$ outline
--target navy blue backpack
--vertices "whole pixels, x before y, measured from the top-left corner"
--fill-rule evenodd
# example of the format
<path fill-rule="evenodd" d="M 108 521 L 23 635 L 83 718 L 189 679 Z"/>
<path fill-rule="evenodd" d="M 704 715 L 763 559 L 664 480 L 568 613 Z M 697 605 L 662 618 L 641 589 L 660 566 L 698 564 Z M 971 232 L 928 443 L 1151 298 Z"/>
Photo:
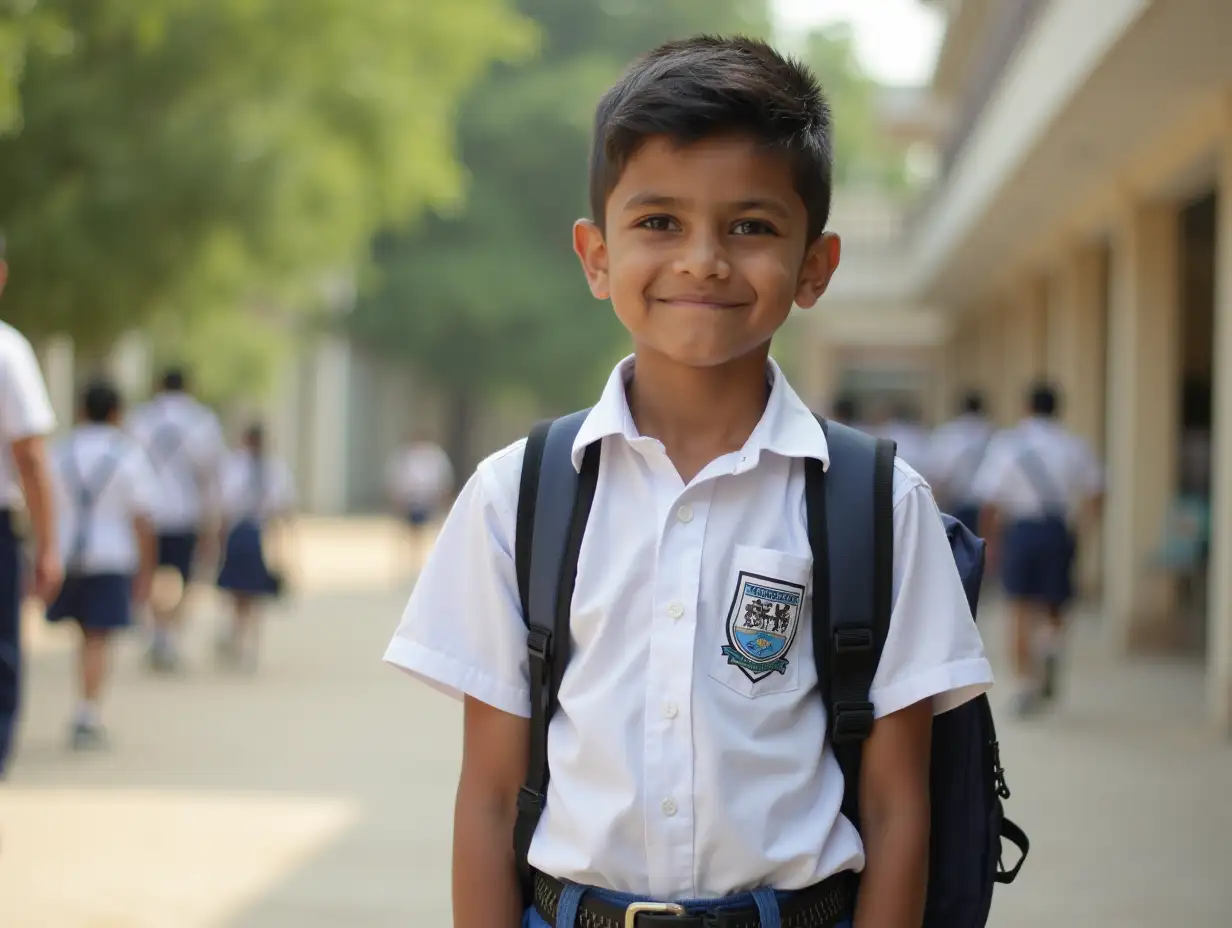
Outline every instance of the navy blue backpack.
<path fill-rule="evenodd" d="M 845 777 L 844 814 L 858 828 L 858 790 L 861 749 L 874 724 L 870 690 L 889 625 L 892 600 L 894 443 L 821 419 L 831 452 L 828 470 L 812 458 L 805 461 L 807 518 L 813 558 L 813 634 L 815 658 L 830 724 L 830 740 Z M 548 782 L 547 733 L 570 648 L 570 610 L 579 553 L 598 478 L 600 442 L 587 447 L 580 471 L 572 467 L 571 448 L 587 410 L 536 425 L 526 445 L 518 504 L 515 552 L 519 590 L 527 623 L 531 697 L 530 745 L 526 783 L 520 792 L 514 838 L 518 866 L 526 888 L 532 884 L 527 854 L 543 809 Z M 928 895 L 923 928 L 983 928 L 988 920 L 994 885 L 1014 882 L 1029 849 L 1027 835 L 1003 815 L 1003 802 L 1008 796 L 989 700 L 981 696 L 934 718 L 930 780 L 932 817 Z M 984 543 L 953 518 L 944 516 L 947 534 L 971 609 L 975 613 L 984 569 Z M 1011 869 L 1002 863 L 1002 840 L 1016 846 L 1021 856 Z M 842 537 L 842 545 L 830 545 L 831 537 Z"/>

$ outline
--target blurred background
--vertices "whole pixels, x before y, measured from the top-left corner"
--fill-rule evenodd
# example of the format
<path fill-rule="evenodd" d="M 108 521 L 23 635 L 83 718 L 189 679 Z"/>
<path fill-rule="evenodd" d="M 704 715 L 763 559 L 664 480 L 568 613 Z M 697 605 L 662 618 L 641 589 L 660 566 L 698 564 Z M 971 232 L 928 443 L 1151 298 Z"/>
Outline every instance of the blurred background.
<path fill-rule="evenodd" d="M 964 389 L 982 390 L 998 425 L 1014 423 L 1029 383 L 1046 376 L 1062 389 L 1064 421 L 1106 460 L 1109 484 L 1104 520 L 1083 538 L 1081 609 L 1066 711 L 1036 726 L 1003 721 L 1013 816 L 1031 832 L 1035 848 L 1018 884 L 998 891 L 993 925 L 1227 925 L 1232 911 L 1232 748 L 1232 22 L 1228 0 L 210 0 L 10 0 L 0 5 L 0 218 L 11 273 L 0 316 L 34 340 L 62 427 L 71 424 L 79 385 L 105 369 L 134 404 L 148 396 L 163 365 L 182 364 L 233 434 L 256 415 L 297 478 L 302 511 L 281 542 L 294 588 L 270 628 L 269 664 L 255 681 L 220 680 L 205 668 L 169 685 L 143 676 L 134 650 L 119 658 L 112 701 L 118 745 L 87 760 L 66 753 L 59 728 L 72 695 L 69 647 L 33 615 L 24 743 L 0 799 L 0 926 L 147 928 L 448 925 L 448 833 L 457 756 L 456 710 L 379 664 L 415 572 L 397 520 L 386 515 L 386 461 L 412 434 L 438 441 L 463 480 L 481 457 L 524 434 L 535 419 L 588 405 L 627 346 L 611 311 L 590 298 L 569 246 L 570 223 L 585 212 L 587 150 L 594 103 L 629 60 L 662 40 L 703 31 L 767 35 L 818 70 L 836 110 L 835 230 L 843 239 L 843 263 L 820 306 L 794 315 L 774 352 L 805 399 L 820 412 L 851 396 L 871 423 L 900 418 L 923 430 L 950 418 Z M 980 617 L 991 652 L 1004 651 L 996 602 Z M 217 606 L 206 589 L 193 603 L 202 641 Z"/>

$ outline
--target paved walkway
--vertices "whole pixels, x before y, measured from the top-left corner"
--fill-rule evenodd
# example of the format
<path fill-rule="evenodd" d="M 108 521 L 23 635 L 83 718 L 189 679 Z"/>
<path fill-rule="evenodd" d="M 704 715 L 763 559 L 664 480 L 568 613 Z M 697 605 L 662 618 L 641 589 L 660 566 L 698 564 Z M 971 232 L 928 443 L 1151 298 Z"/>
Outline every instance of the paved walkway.
<path fill-rule="evenodd" d="M 107 709 L 116 746 L 105 756 L 73 756 L 64 747 L 64 723 L 71 704 L 71 653 L 47 635 L 30 668 L 28 713 L 21 755 L 10 782 L 0 789 L 0 925 L 10 928 L 381 928 L 448 925 L 449 829 L 459 750 L 459 710 L 378 663 L 407 591 L 404 583 L 379 592 L 347 590 L 322 556 L 317 585 L 282 607 L 269 623 L 265 665 L 256 679 L 235 678 L 214 670 L 207 658 L 213 603 L 198 601 L 192 673 L 180 680 L 153 679 L 141 670 L 135 641 L 123 647 Z M 1029 830 L 1035 844 L 1020 885 L 999 889 L 992 924 L 998 928 L 1063 925 L 1121 928 L 1227 925 L 1232 905 L 1232 748 L 1215 740 L 1201 721 L 1201 678 L 1193 666 L 1166 662 L 1128 667 L 1100 659 L 1091 621 L 1082 623 L 1078 660 L 1083 673 L 1071 683 L 1068 706 L 1058 717 L 1022 727 L 1001 716 L 1013 816 Z M 989 645 L 999 642 L 994 614 L 990 616 Z"/>

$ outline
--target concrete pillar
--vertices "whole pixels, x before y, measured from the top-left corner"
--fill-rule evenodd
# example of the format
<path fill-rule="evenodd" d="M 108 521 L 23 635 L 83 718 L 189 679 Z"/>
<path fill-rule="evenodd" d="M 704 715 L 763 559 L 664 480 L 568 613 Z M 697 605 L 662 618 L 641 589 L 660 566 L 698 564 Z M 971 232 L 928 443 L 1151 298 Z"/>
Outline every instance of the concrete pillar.
<path fill-rule="evenodd" d="M 977 386 L 985 394 L 990 420 L 999 425 L 1008 425 L 1012 420 L 1012 410 L 1018 408 L 1010 403 L 1007 395 L 1005 374 L 1006 358 L 1006 321 L 1003 314 L 1004 304 L 997 302 L 982 311 L 977 323 L 978 360 L 975 366 L 978 372 Z"/>
<path fill-rule="evenodd" d="M 66 335 L 57 335 L 48 339 L 41 348 L 41 364 L 51 404 L 57 420 L 57 433 L 62 434 L 72 427 L 76 415 L 77 403 L 75 373 L 75 351 L 72 339 Z"/>
<path fill-rule="evenodd" d="M 1211 516 L 1212 542 L 1209 568 L 1208 651 L 1208 695 L 1212 717 L 1222 733 L 1232 738 L 1232 362 L 1232 259 L 1232 109 L 1229 105 L 1225 135 L 1219 158 L 1215 269 L 1215 359 L 1213 387 L 1213 487 Z"/>
<path fill-rule="evenodd" d="M 1101 249 L 1079 245 L 1066 255 L 1048 289 L 1048 375 L 1060 388 L 1062 395 L 1062 416 L 1066 427 L 1085 440 L 1096 454 L 1102 455 L 1104 443 L 1104 397 L 1105 380 L 1103 319 L 1105 314 L 1105 299 L 1102 283 L 1103 262 Z M 1093 601 L 1100 599 L 1103 551 L 1101 525 L 1091 525 L 1082 534 L 1076 571 L 1079 588 L 1084 598 Z"/>
<path fill-rule="evenodd" d="M 350 386 L 350 346 L 346 339 L 326 334 L 317 344 L 313 359 L 312 408 L 312 467 L 309 474 L 309 484 L 305 497 L 312 512 L 325 515 L 341 514 L 345 510 L 347 493 L 348 436 L 347 429 Z"/>
<path fill-rule="evenodd" d="M 1048 322 L 1048 375 L 1061 386 L 1063 394 L 1063 420 L 1067 428 L 1083 438 L 1098 453 L 1102 453 L 1105 442 L 1104 392 L 1105 382 L 1105 348 L 1103 327 L 1106 303 L 1103 287 L 1103 252 L 1095 246 L 1078 246 L 1067 255 L 1049 291 Z"/>
<path fill-rule="evenodd" d="M 107 367 L 118 390 L 126 403 L 135 403 L 147 397 L 151 391 L 152 367 L 152 355 L 148 336 L 142 330 L 129 330 L 114 342 L 107 358 Z"/>
<path fill-rule="evenodd" d="M 1032 277 L 1023 281 L 1009 297 L 1005 310 L 1006 342 L 1003 395 L 1007 408 L 1003 414 L 1011 422 L 1020 418 L 1024 405 L 1024 398 L 1030 385 L 1045 374 L 1047 367 L 1047 332 L 1046 287 L 1044 278 Z"/>
<path fill-rule="evenodd" d="M 1107 387 L 1109 484 L 1106 503 L 1104 584 L 1106 617 L 1114 645 L 1119 649 L 1168 643 L 1171 633 L 1176 586 L 1168 573 L 1150 568 L 1151 555 L 1158 547 L 1167 510 L 1174 495 L 1179 424 L 1179 250 L 1177 209 L 1171 205 L 1136 205 L 1126 210 L 1113 237 L 1109 324 L 1109 366 Z"/>

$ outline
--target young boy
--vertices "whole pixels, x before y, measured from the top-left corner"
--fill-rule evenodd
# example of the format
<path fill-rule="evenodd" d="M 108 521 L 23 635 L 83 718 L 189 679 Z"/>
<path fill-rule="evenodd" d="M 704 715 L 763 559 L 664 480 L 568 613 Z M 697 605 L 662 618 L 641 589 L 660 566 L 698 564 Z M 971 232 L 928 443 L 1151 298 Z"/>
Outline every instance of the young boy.
<path fill-rule="evenodd" d="M 56 449 L 54 458 L 66 579 L 60 595 L 46 610 L 49 621 L 75 620 L 82 633 L 80 668 L 81 698 L 72 720 L 71 739 L 74 749 L 98 747 L 106 743 L 99 708 L 106 670 L 108 642 L 114 633 L 131 625 L 133 600 L 143 604 L 148 595 L 155 564 L 156 547 L 152 518 L 157 503 L 155 475 L 142 448 L 119 428 L 121 400 L 111 384 L 97 381 L 85 389 L 81 410 L 82 421 Z"/>
<path fill-rule="evenodd" d="M 1080 524 L 1096 516 L 1103 485 L 1103 470 L 1087 444 L 1058 423 L 1059 401 L 1055 388 L 1043 382 L 1033 385 L 1026 396 L 1025 415 L 1016 427 L 996 434 L 974 479 L 973 492 L 984 506 L 981 519 L 989 539 L 989 563 L 999 563 L 1003 588 L 1009 601 L 1013 628 L 1013 659 L 1018 689 L 1014 703 L 1019 716 L 1030 716 L 1055 698 L 1063 638 L 1065 609 L 1072 598 L 1072 573 Z"/>
<path fill-rule="evenodd" d="M 806 589 L 812 575 L 804 496 L 804 459 L 829 460 L 824 432 L 768 355 L 772 337 L 793 308 L 814 306 L 839 262 L 839 240 L 824 232 L 830 201 L 831 152 L 829 107 L 810 73 L 752 39 L 699 38 L 665 45 L 635 64 L 598 105 L 591 170 L 592 220 L 577 223 L 573 241 L 594 296 L 609 301 L 633 339 L 634 353 L 617 367 L 577 437 L 575 465 L 590 443 L 601 442 L 602 464 L 572 597 L 572 648 L 548 738 L 551 784 L 529 855 L 540 886 L 563 887 L 567 901 L 523 911 L 512 844 L 517 795 L 526 773 L 529 703 L 527 645 L 515 575 L 514 534 L 523 442 L 485 460 L 459 495 L 385 659 L 465 702 L 463 762 L 455 813 L 453 897 L 456 928 L 574 925 L 609 924 L 593 907 L 624 913 L 633 901 L 685 902 L 692 918 L 634 914 L 635 926 L 720 924 L 849 926 L 851 914 L 817 915 L 834 905 L 849 906 L 850 872 L 864 871 L 854 911 L 855 928 L 918 928 L 922 917 L 929 839 L 928 782 L 931 718 L 988 687 L 992 679 L 933 500 L 923 480 L 899 461 L 895 473 L 894 614 L 872 692 L 877 720 L 863 751 L 861 837 L 840 812 L 844 781 L 831 748 L 811 645 L 807 596 L 782 671 L 755 679 L 725 655 L 727 615 L 742 571 Z"/>
<path fill-rule="evenodd" d="M 148 658 L 152 670 L 170 672 L 181 666 L 177 640 L 200 542 L 211 537 L 211 530 L 216 519 L 218 473 L 228 452 L 221 426 L 214 412 L 191 395 L 185 371 L 173 367 L 163 373 L 157 394 L 132 412 L 128 426 L 145 450 L 154 469 L 159 489 L 159 505 L 155 515 L 158 566 L 180 574 L 180 591 L 168 601 L 152 602 L 153 636 Z"/>

